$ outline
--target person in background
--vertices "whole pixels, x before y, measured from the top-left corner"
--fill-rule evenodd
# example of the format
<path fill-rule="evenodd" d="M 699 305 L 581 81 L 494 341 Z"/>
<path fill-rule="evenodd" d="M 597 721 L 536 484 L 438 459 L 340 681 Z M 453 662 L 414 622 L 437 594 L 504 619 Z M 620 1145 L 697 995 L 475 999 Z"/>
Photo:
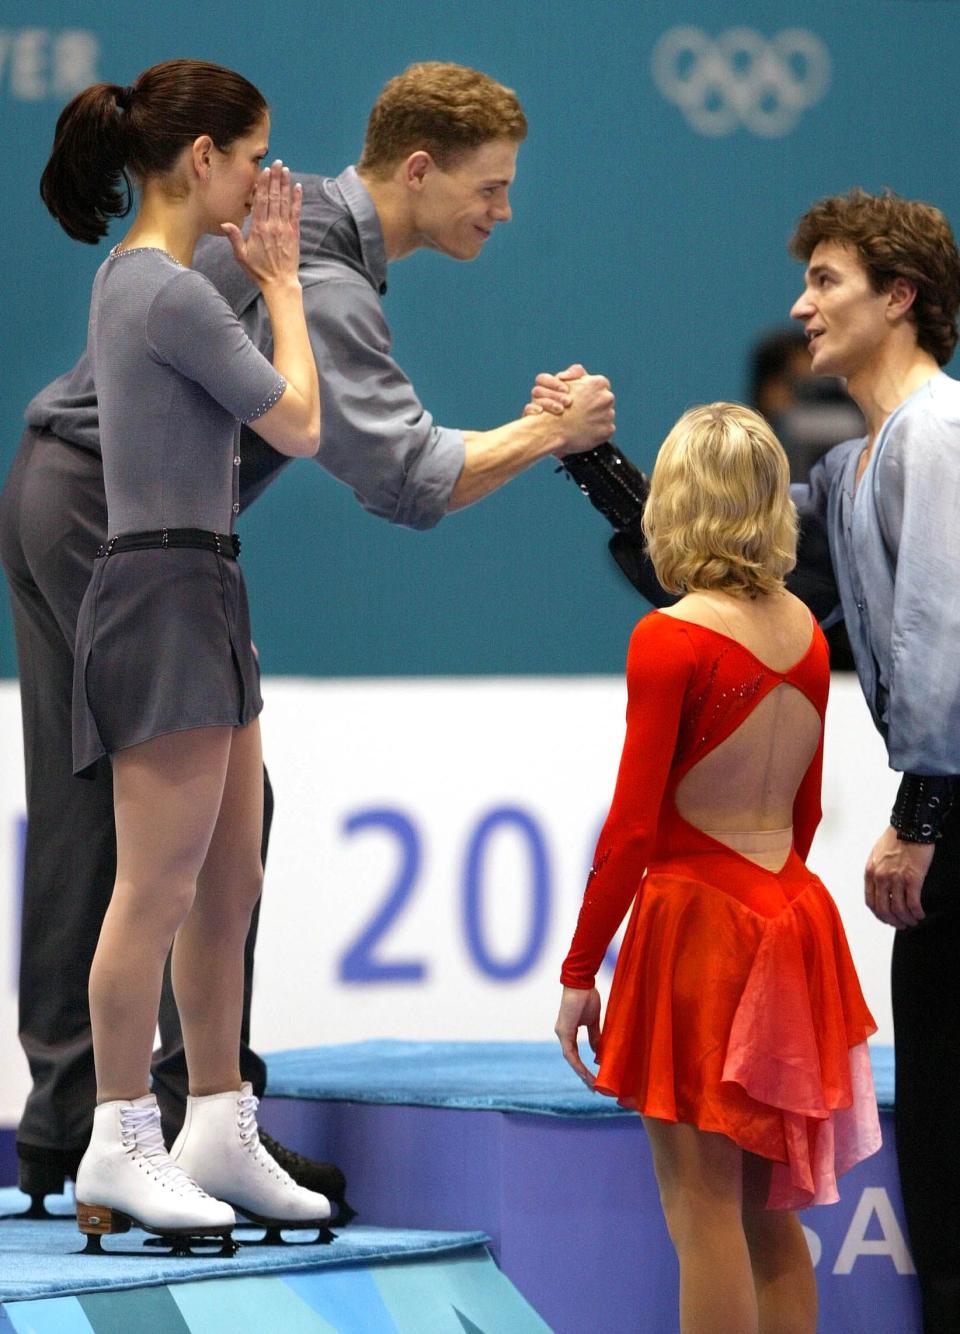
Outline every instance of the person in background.
<path fill-rule="evenodd" d="M 750 404 L 767 418 L 786 452 L 790 465 L 792 483 L 806 484 L 811 469 L 831 447 L 864 432 L 863 416 L 839 377 L 815 375 L 812 370 L 805 336 L 798 328 L 789 326 L 773 330 L 761 337 L 752 350 L 750 362 Z M 855 666 L 847 634 L 841 617 L 823 627 L 829 647 L 832 670 L 853 671 Z M 801 587 L 793 589 L 803 596 Z"/>
<path fill-rule="evenodd" d="M 805 482 L 812 466 L 829 448 L 863 430 L 863 420 L 858 408 L 846 392 L 841 378 L 813 375 L 804 335 L 794 327 L 772 329 L 760 337 L 750 353 L 750 405 L 768 420 L 784 448 L 790 463 L 792 482 Z"/>

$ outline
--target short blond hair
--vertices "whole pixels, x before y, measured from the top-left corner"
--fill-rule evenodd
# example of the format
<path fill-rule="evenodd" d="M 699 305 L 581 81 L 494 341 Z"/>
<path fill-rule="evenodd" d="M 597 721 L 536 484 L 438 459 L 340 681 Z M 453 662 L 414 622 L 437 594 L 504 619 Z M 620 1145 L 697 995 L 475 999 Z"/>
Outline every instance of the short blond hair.
<path fill-rule="evenodd" d="M 441 169 L 448 169 L 460 156 L 494 139 L 503 138 L 519 143 L 527 136 L 527 122 L 516 93 L 480 71 L 457 64 L 435 61 L 415 63 L 386 83 L 371 111 L 359 169 L 377 177 L 387 176 L 396 164 L 418 150 L 427 150 Z"/>
<path fill-rule="evenodd" d="M 797 514 L 789 493 L 789 465 L 783 449 L 767 422 L 757 412 L 738 404 L 718 402 L 689 409 L 672 428 L 658 453 L 643 521 L 649 554 L 659 581 L 666 590 L 679 593 L 711 589 L 755 595 L 782 589 L 785 576 L 796 564 Z"/>

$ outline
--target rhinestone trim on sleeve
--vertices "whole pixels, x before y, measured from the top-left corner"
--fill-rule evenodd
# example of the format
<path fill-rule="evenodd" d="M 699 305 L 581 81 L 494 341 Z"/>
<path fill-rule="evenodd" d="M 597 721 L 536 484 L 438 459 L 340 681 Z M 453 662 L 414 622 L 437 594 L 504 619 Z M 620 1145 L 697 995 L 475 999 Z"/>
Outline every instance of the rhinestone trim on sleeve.
<path fill-rule="evenodd" d="M 261 417 L 271 408 L 277 403 L 287 387 L 287 381 L 281 376 L 280 383 L 270 395 L 251 413 L 240 419 L 245 423 L 249 423 Z"/>

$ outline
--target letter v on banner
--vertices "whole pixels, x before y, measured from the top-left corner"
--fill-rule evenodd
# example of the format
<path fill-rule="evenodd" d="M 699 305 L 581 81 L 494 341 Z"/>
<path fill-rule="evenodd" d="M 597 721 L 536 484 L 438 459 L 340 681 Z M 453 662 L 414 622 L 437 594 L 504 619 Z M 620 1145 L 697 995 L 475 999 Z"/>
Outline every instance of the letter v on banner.
<path fill-rule="evenodd" d="M 869 1187 L 864 1189 L 837 1257 L 833 1271 L 834 1275 L 849 1275 L 860 1256 L 889 1256 L 899 1275 L 914 1275 L 915 1270 L 903 1232 L 893 1210 L 885 1187 Z M 868 1238 L 866 1234 L 875 1216 L 881 1232 L 881 1237 Z"/>

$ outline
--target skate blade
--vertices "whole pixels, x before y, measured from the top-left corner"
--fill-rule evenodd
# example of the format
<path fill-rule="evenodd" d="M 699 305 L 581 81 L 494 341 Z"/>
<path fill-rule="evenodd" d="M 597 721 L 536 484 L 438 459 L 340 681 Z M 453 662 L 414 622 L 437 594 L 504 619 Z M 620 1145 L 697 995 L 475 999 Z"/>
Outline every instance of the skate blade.
<path fill-rule="evenodd" d="M 103 1255 L 157 1259 L 156 1251 L 145 1249 L 149 1247 L 167 1247 L 167 1258 L 228 1258 L 234 1256 L 241 1247 L 229 1232 L 221 1235 L 191 1234 L 157 1234 L 146 1239 L 140 1249 L 112 1248 L 105 1250 L 102 1244 L 102 1233 L 87 1233 L 85 1248 L 77 1254 L 87 1255 Z"/>
<path fill-rule="evenodd" d="M 336 1240 L 336 1236 L 329 1226 L 329 1220 L 320 1221 L 300 1221 L 270 1220 L 248 1213 L 238 1206 L 232 1205 L 238 1217 L 238 1227 L 244 1228 L 251 1227 L 264 1229 L 264 1235 L 254 1240 L 244 1239 L 242 1245 L 247 1246 L 265 1245 L 276 1246 L 318 1244 L 326 1245 Z M 296 1241 L 289 1241 L 282 1236 L 282 1232 L 306 1233 L 315 1231 L 317 1235 L 310 1240 Z"/>

